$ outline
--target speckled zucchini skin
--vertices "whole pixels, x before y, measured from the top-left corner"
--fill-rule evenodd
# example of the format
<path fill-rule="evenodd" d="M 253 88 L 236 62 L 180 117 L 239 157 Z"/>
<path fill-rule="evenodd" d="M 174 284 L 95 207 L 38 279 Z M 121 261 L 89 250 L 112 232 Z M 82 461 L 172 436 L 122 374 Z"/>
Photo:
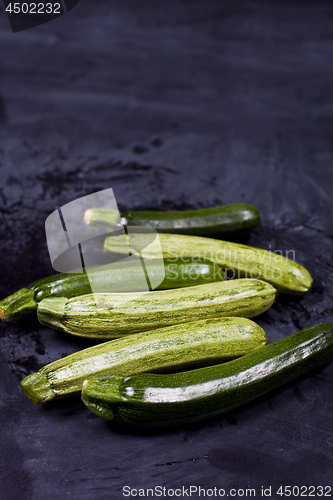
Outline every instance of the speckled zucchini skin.
<path fill-rule="evenodd" d="M 39 302 L 45 298 L 56 297 L 70 298 L 92 293 L 92 285 L 102 291 L 108 291 L 112 282 L 113 292 L 121 292 L 139 290 L 141 285 L 141 271 L 136 264 L 127 263 L 125 274 L 120 262 L 118 269 L 113 266 L 109 269 L 105 265 L 102 271 L 90 271 L 89 276 L 85 273 L 62 273 L 39 280 L 16 292 L 0 302 L 0 318 L 4 321 L 9 321 L 22 317 L 35 311 Z M 190 259 L 184 261 L 180 259 L 164 259 L 165 278 L 156 289 L 161 290 L 185 287 L 220 281 L 224 279 L 223 271 L 216 263 L 202 259 Z M 150 277 L 153 279 L 155 271 L 159 276 L 159 261 L 156 266 L 156 272 L 152 261 L 149 266 Z M 130 280 L 128 277 L 130 272 Z"/>
<path fill-rule="evenodd" d="M 261 279 L 271 284 L 280 292 L 291 294 L 304 294 L 310 289 L 312 282 L 312 277 L 306 269 L 296 262 L 273 252 L 258 248 L 214 239 L 194 236 L 167 234 L 159 234 L 159 240 L 164 258 L 186 258 L 191 255 L 195 257 L 206 258 L 218 264 L 224 269 L 233 270 L 236 277 L 244 277 Z M 104 251 L 117 253 L 128 252 L 135 253 L 134 248 L 138 248 L 140 240 L 146 237 L 139 234 L 132 234 L 128 243 L 128 248 L 124 249 L 123 242 L 117 236 L 106 238 L 104 246 Z M 158 256 L 159 246 L 154 243 L 144 249 L 146 258 L 153 258 Z M 140 245 L 144 248 L 144 243 Z"/>
<path fill-rule="evenodd" d="M 52 298 L 41 301 L 37 310 L 39 321 L 43 324 L 66 332 L 74 335 L 95 338 L 114 338 L 129 334 L 202 319 L 231 316 L 254 317 L 266 311 L 274 302 L 276 291 L 271 285 L 260 280 L 243 279 L 219 282 L 180 289 L 156 291 L 145 293 L 104 294 L 86 295 L 70 299 L 62 298 Z"/>
<path fill-rule="evenodd" d="M 268 345 L 234 360 L 218 365 L 175 374 L 142 374 L 125 377 L 114 375 L 91 379 L 83 383 L 82 398 L 87 407 L 97 414 L 105 418 L 133 425 L 153 426 L 177 424 L 201 419 L 221 413 L 263 394 L 315 367 L 333 358 L 333 324 L 327 323 L 314 326 Z"/>
<path fill-rule="evenodd" d="M 38 371 L 25 378 L 21 383 L 24 393 L 36 404 L 56 398 L 65 396 L 81 390 L 83 381 L 93 376 L 109 373 L 127 375 L 165 368 L 208 364 L 222 362 L 245 354 L 266 344 L 266 334 L 257 324 L 246 318 L 228 317 L 230 318 L 215 318 L 182 324 L 131 335 L 91 347 L 75 353 L 47 365 Z"/>
<path fill-rule="evenodd" d="M 260 222 L 260 215 L 258 210 L 254 205 L 242 203 L 243 204 L 233 204 L 195 210 L 185 211 L 126 211 L 121 213 L 121 221 L 123 225 L 138 226 L 149 226 L 153 228 L 158 232 L 197 235 L 207 235 L 219 233 L 233 233 L 246 232 L 254 229 Z M 119 214 L 116 210 L 108 209 L 97 209 L 89 209 L 85 214 L 84 219 L 88 225 L 93 225 L 112 228 L 119 223 Z"/>

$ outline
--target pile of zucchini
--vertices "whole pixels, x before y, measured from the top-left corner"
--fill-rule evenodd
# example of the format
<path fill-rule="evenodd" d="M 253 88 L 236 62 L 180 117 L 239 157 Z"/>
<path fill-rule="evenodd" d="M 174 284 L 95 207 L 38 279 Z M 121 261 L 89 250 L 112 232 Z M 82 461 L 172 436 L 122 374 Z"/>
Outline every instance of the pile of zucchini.
<path fill-rule="evenodd" d="M 277 292 L 302 295 L 310 289 L 313 279 L 304 267 L 273 252 L 207 237 L 219 233 L 228 236 L 255 229 L 260 221 L 259 211 L 252 205 L 238 204 L 184 212 L 123 212 L 119 222 L 119 214 L 113 210 L 93 208 L 84 213 L 85 224 L 114 228 L 119 224 L 134 226 L 147 225 L 158 231 L 164 260 L 165 278 L 156 290 L 143 294 L 134 266 L 130 275 L 121 266 L 92 270 L 87 273 L 60 274 L 41 280 L 21 289 L 0 302 L 0 319 L 10 321 L 37 311 L 38 320 L 43 324 L 74 335 L 107 341 L 53 362 L 21 381 L 24 394 L 37 404 L 81 391 L 83 401 L 88 408 L 104 418 L 130 425 L 156 426 L 187 422 L 217 414 L 258 396 L 333 357 L 333 324 L 317 325 L 268 345 L 265 332 L 251 319 L 266 311 L 274 302 Z M 128 245 L 126 249 L 117 236 L 106 238 L 103 251 L 128 255 L 137 253 L 135 249 L 142 246 L 142 233 L 126 234 Z M 151 258 L 153 274 L 156 251 L 152 245 L 145 250 L 145 258 Z M 226 280 L 230 272 L 239 279 Z M 110 282 L 115 292 L 108 293 Z M 100 293 L 91 294 L 97 287 Z M 155 260 L 157 273 L 159 263 Z"/>

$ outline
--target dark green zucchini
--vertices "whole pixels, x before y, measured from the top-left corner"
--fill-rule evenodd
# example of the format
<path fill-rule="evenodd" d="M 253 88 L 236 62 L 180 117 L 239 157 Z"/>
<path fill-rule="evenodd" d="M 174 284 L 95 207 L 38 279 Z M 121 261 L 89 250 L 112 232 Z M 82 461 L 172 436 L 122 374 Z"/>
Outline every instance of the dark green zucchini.
<path fill-rule="evenodd" d="M 99 416 L 128 424 L 147 425 L 162 425 L 192 421 L 215 415 L 253 399 L 300 375 L 304 372 L 330 360 L 333 356 L 333 324 L 327 323 L 311 327 L 268 345 L 234 360 L 218 365 L 175 374 L 141 374 L 125 377 L 115 375 L 93 378 L 83 383 L 82 398 L 87 407 Z"/>
<path fill-rule="evenodd" d="M 132 226 L 149 226 L 153 228 L 158 232 L 197 235 L 207 235 L 219 233 L 233 233 L 246 232 L 251 230 L 258 226 L 260 222 L 260 215 L 258 210 L 254 205 L 242 203 L 243 204 L 233 204 L 195 210 L 185 211 L 126 211 L 121 213 L 121 224 Z M 93 208 L 86 211 L 84 217 L 85 224 L 109 228 L 114 228 L 119 222 L 119 211 L 112 209 L 103 209 Z"/>
<path fill-rule="evenodd" d="M 266 344 L 266 334 L 258 325 L 249 319 L 243 318 L 229 317 L 231 318 L 216 318 L 177 325 L 136 334 L 94 346 L 75 353 L 49 364 L 22 380 L 21 385 L 25 394 L 36 404 L 56 398 L 67 396 L 82 389 L 82 384 L 87 378 L 108 373 L 127 375 L 171 367 L 200 366 L 207 364 L 217 363 L 243 355 Z"/>
<path fill-rule="evenodd" d="M 119 267 L 112 266 L 109 270 L 107 265 L 102 270 L 89 271 L 89 280 L 87 273 L 71 273 L 54 275 L 35 282 L 9 296 L 0 302 L 0 318 L 4 321 L 10 321 L 35 311 L 39 302 L 45 298 L 56 297 L 62 297 L 69 298 L 92 293 L 92 284 L 95 291 L 110 291 L 110 282 L 112 282 L 112 291 L 116 292 L 135 291 L 140 291 L 142 272 L 136 263 L 126 263 L 126 270 L 119 262 Z M 224 280 L 224 273 L 218 265 L 204 259 L 190 259 L 186 262 L 181 259 L 164 259 L 165 279 L 156 289 L 163 290 L 198 285 L 220 281 Z M 153 260 L 149 265 L 149 275 L 152 279 L 155 273 L 159 273 L 160 262 L 156 262 L 156 270 Z"/>

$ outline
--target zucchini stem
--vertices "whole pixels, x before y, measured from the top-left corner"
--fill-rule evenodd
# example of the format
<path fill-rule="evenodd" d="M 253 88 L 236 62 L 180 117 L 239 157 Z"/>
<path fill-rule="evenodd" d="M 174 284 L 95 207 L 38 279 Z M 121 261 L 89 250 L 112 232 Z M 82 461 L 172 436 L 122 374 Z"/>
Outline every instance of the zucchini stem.
<path fill-rule="evenodd" d="M 53 399 L 55 395 L 49 382 L 46 374 L 43 374 L 38 372 L 30 375 L 21 381 L 21 386 L 25 395 L 36 405 L 43 402 Z"/>
<path fill-rule="evenodd" d="M 61 321 L 65 313 L 65 306 L 69 299 L 62 297 L 55 297 L 53 298 L 48 298 L 44 299 L 39 303 L 38 308 L 38 318 L 41 324 L 48 326 L 52 326 L 56 329 L 61 329 Z"/>
<path fill-rule="evenodd" d="M 29 314 L 37 309 L 37 303 L 35 300 L 35 291 L 31 289 L 23 288 L 13 294 L 0 301 L 0 317 L 3 321 L 7 322 L 22 316 Z"/>
<path fill-rule="evenodd" d="M 120 393 L 120 388 L 121 384 L 124 380 L 124 377 L 120 375 L 106 375 L 108 376 L 87 380 L 83 383 L 82 390 L 82 400 L 88 409 L 90 409 L 92 412 L 109 420 L 116 420 L 116 416 L 114 412 L 114 404 L 124 403 L 126 400 Z M 101 392 L 103 393 L 105 400 L 103 407 L 99 404 L 99 400 Z M 107 390 L 105 390 L 104 378 L 107 378 Z"/>
<path fill-rule="evenodd" d="M 83 220 L 86 225 L 90 225 L 100 227 L 112 227 L 116 226 L 120 224 L 120 215 L 118 211 L 114 209 L 101 209 L 96 208 L 90 209 L 85 211 Z"/>

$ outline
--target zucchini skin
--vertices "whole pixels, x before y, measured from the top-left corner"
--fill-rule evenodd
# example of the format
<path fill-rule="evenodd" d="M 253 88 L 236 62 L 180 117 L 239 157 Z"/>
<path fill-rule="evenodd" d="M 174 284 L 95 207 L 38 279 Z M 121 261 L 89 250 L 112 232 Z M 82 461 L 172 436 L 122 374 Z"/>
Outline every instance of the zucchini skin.
<path fill-rule="evenodd" d="M 89 279 L 86 272 L 80 273 L 62 273 L 39 280 L 16 292 L 0 302 L 0 318 L 4 321 L 10 321 L 22 317 L 35 311 L 39 302 L 45 298 L 56 297 L 62 297 L 69 298 L 92 293 L 91 282 L 100 290 L 107 289 L 112 281 L 115 292 L 122 292 L 140 289 L 141 281 L 137 276 L 138 270 L 137 264 L 131 268 L 131 263 L 127 263 L 125 274 L 120 264 L 119 268 L 113 268 L 108 271 L 105 265 L 103 270 L 89 273 Z M 185 262 L 181 259 L 164 259 L 165 279 L 156 289 L 161 290 L 185 287 L 220 281 L 224 280 L 224 274 L 220 267 L 215 263 L 202 259 L 190 260 Z M 148 271 L 154 276 L 154 267 L 152 262 Z M 127 279 L 129 270 L 131 274 L 131 280 Z M 159 272 L 159 264 L 155 272 Z"/>
<path fill-rule="evenodd" d="M 251 320 L 244 318 L 229 317 L 208 319 L 131 335 L 91 347 L 75 353 L 49 364 L 22 380 L 21 385 L 26 396 L 36 404 L 56 398 L 63 397 L 81 391 L 83 382 L 90 377 L 109 373 L 127 375 L 164 368 L 184 366 L 201 365 L 220 362 L 243 355 L 264 345 L 267 339 L 264 330 Z"/>
<path fill-rule="evenodd" d="M 240 203 L 187 211 L 125 211 L 121 213 L 121 221 L 122 225 L 138 226 L 149 226 L 162 233 L 188 234 L 201 236 L 220 233 L 234 233 L 247 232 L 252 230 L 258 226 L 260 222 L 260 214 L 257 208 L 250 204 Z M 86 224 L 112 228 L 119 223 L 119 214 L 116 210 L 108 209 L 96 209 L 87 210 L 84 216 Z"/>
<path fill-rule="evenodd" d="M 97 414 L 105 418 L 132 425 L 159 426 L 190 422 L 219 414 L 272 390 L 311 369 L 332 359 L 333 355 L 333 324 L 327 323 L 311 327 L 258 349 L 258 350 L 226 363 L 176 374 L 141 374 L 124 377 L 116 375 L 93 378 L 83 383 L 82 398 L 87 407 Z"/>
<path fill-rule="evenodd" d="M 61 298 L 44 299 L 39 303 L 37 311 L 39 321 L 45 325 L 74 335 L 95 338 L 115 338 L 132 333 L 148 330 L 215 317 L 239 316 L 251 318 L 260 314 L 267 310 L 275 300 L 276 290 L 269 284 L 259 280 L 243 279 L 219 282 L 180 289 L 166 290 L 143 293 L 97 294 L 77 297 L 71 299 Z"/>
<path fill-rule="evenodd" d="M 298 295 L 303 295 L 310 289 L 313 280 L 309 272 L 302 266 L 296 262 L 273 252 L 258 248 L 215 239 L 195 236 L 167 234 L 159 234 L 159 240 L 164 258 L 181 258 L 185 259 L 190 256 L 210 259 L 226 270 L 232 270 L 237 277 L 249 277 L 263 280 L 273 285 L 279 292 Z M 145 236 L 139 233 L 128 236 L 128 249 L 123 248 L 123 241 L 116 236 L 106 238 L 104 244 L 104 252 L 121 253 L 126 251 L 135 253 L 134 248 L 138 248 L 141 240 L 141 247 L 144 247 Z M 151 245 L 144 249 L 146 258 L 155 258 L 159 255 L 156 245 Z"/>

